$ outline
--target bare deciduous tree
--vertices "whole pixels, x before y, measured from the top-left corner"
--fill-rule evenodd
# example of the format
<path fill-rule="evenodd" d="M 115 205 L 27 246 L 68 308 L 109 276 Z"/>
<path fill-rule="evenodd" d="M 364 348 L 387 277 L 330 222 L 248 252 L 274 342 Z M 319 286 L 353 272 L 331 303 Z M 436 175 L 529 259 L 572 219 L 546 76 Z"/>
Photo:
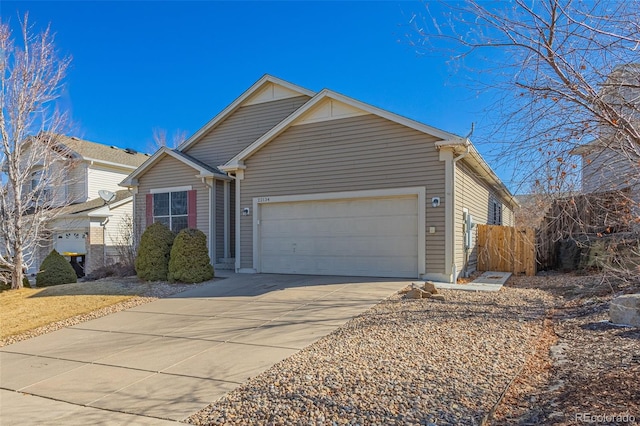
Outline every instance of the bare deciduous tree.
<path fill-rule="evenodd" d="M 2 89 L 0 96 L 0 133 L 1 137 L 0 164 L 0 271 L 4 271 L 1 279 L 10 280 L 12 289 L 22 288 L 23 270 L 33 261 L 33 257 L 26 254 L 35 252 L 42 241 L 47 224 L 61 209 L 54 209 L 68 203 L 67 185 L 62 184 L 74 163 L 70 161 L 68 149 L 58 142 L 58 135 L 67 121 L 66 115 L 57 110 L 55 101 L 59 97 L 70 58 L 58 56 L 55 49 L 53 37 L 48 27 L 42 34 L 34 34 L 26 16 L 21 23 L 21 33 L 18 39 L 14 39 L 8 22 L 0 20 L 0 82 Z"/>
<path fill-rule="evenodd" d="M 465 2 L 443 2 L 446 13 L 442 16 L 415 17 L 414 21 L 425 25 L 417 28 L 418 37 L 413 39 L 420 50 L 447 52 L 455 65 L 477 71 L 475 81 L 480 88 L 498 93 L 491 143 L 506 139 L 508 145 L 500 150 L 502 154 L 515 149 L 518 155 L 501 156 L 507 160 L 519 156 L 520 176 L 529 176 L 532 171 L 547 169 L 544 174 L 553 173 L 553 180 L 562 179 L 579 167 L 570 151 L 589 140 L 618 134 L 615 141 L 607 141 L 608 145 L 624 153 L 632 162 L 640 159 L 640 128 L 638 121 L 639 103 L 631 100 L 640 94 L 640 67 L 622 67 L 637 62 L 640 45 L 640 4 L 636 1 L 622 2 L 615 0 L 582 1 L 556 0 L 497 2 L 488 3 L 470 0 Z M 488 56 L 482 53 L 487 49 L 494 50 Z"/>
<path fill-rule="evenodd" d="M 558 197 L 561 205 L 576 205 L 565 201 L 581 191 L 594 192 L 628 189 L 631 210 L 638 217 L 640 194 L 640 67 L 638 56 L 640 45 L 640 2 L 611 0 L 515 0 L 511 2 L 488 2 L 469 0 L 461 2 L 426 3 L 428 13 L 413 17 L 414 30 L 410 38 L 420 51 L 431 53 L 446 53 L 462 74 L 471 69 L 475 89 L 494 93 L 495 104 L 491 106 L 492 131 L 486 141 L 499 148 L 493 150 L 496 163 L 514 171 L 513 181 L 547 199 L 542 203 L 551 206 Z M 591 203 L 586 209 L 596 208 Z"/>
<path fill-rule="evenodd" d="M 115 242 L 116 251 L 119 259 L 118 261 L 129 267 L 134 268 L 140 236 L 135 232 L 141 228 L 141 227 L 136 224 L 132 215 L 130 214 L 125 214 L 120 224 Z"/>
<path fill-rule="evenodd" d="M 177 129 L 169 140 L 166 129 L 154 128 L 152 132 L 152 138 L 153 140 L 149 147 L 152 152 L 154 152 L 162 147 L 175 148 L 179 145 L 186 140 L 187 135 L 186 131 L 178 130 Z"/>

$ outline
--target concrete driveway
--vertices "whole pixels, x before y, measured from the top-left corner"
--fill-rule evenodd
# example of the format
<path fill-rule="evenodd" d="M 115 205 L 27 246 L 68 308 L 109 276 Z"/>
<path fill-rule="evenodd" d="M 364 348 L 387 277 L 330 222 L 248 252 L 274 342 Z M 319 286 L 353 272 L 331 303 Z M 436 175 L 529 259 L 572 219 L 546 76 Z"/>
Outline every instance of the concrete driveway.
<path fill-rule="evenodd" d="M 347 321 L 408 284 L 407 280 L 397 280 L 345 277 L 229 274 L 227 278 L 173 296 L 21 342 L 0 349 L 0 420 L 2 425 L 25 424 L 136 424 L 168 424 L 186 418 L 251 378 L 324 336 Z"/>

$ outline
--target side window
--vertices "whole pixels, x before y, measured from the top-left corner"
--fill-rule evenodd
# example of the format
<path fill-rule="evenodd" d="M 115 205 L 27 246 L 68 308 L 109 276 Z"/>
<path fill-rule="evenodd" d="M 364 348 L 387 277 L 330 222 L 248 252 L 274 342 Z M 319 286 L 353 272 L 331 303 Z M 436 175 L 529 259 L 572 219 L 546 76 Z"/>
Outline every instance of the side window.
<path fill-rule="evenodd" d="M 39 169 L 31 173 L 30 189 L 32 192 L 34 201 L 42 202 L 47 201 L 51 201 L 51 197 L 52 189 L 47 185 L 43 185 L 43 179 L 45 178 L 43 169 Z"/>
<path fill-rule="evenodd" d="M 493 204 L 493 224 L 498 225 L 502 225 L 502 204 L 498 202 L 494 201 Z"/>

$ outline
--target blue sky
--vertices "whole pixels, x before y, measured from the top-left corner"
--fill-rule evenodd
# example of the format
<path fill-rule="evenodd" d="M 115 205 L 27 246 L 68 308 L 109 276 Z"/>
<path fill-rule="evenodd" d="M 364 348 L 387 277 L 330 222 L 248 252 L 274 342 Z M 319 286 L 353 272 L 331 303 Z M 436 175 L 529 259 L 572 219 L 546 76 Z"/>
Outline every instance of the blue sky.
<path fill-rule="evenodd" d="M 166 129 L 169 135 L 180 129 L 190 136 L 263 75 L 267 73 L 315 91 L 328 88 L 390 111 L 463 136 L 469 132 L 472 121 L 477 124 L 473 138 L 481 153 L 488 154 L 490 147 L 481 143 L 483 134 L 488 134 L 487 95 L 472 91 L 462 75 L 453 72 L 447 64 L 448 56 L 421 56 L 410 44 L 406 35 L 411 32 L 410 19 L 413 14 L 424 12 L 425 4 L 419 1 L 355 2 L 165 2 L 2 1 L 2 17 L 16 24 L 19 16 L 29 11 L 30 21 L 40 27 L 50 23 L 56 35 L 56 44 L 61 53 L 73 57 L 62 102 L 71 112 L 74 135 L 97 142 L 149 151 L 154 128 Z M 499 175 L 508 183 L 509 173 L 498 168 Z M 429 3 L 432 12 L 438 14 L 438 5 Z"/>

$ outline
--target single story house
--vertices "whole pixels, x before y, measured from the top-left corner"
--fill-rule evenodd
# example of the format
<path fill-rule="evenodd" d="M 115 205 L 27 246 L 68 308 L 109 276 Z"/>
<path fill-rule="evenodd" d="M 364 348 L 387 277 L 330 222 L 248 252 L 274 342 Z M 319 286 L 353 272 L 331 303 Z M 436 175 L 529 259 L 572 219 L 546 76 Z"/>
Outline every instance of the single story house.
<path fill-rule="evenodd" d="M 475 223 L 512 224 L 516 201 L 469 140 L 325 89 L 316 93 L 267 74 L 176 149 L 161 148 L 120 184 L 134 192 L 134 218 L 143 227 L 159 220 L 175 230 L 195 226 L 207 235 L 210 255 L 217 267 L 229 267 L 238 272 L 422 278 L 452 282 L 459 276 L 473 271 L 476 264 Z"/>

